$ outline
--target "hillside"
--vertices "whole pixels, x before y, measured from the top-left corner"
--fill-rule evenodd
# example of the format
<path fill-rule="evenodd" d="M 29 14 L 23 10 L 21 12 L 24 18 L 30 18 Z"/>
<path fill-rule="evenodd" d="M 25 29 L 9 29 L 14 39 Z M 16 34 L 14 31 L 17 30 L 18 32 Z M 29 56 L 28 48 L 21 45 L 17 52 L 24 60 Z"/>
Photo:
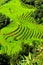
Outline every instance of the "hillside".
<path fill-rule="evenodd" d="M 35 3 L 34 0 L 32 2 L 28 2 L 31 0 L 25 0 L 27 1 L 22 0 L 24 1 L 20 0 L 1 0 L 0 3 L 0 60 L 1 58 L 1 53 L 3 56 L 2 55 L 2 60 L 0 62 L 1 65 L 2 65 L 2 61 L 3 60 L 6 58 L 3 59 L 4 55 L 7 59 L 6 55 L 8 55 L 10 57 L 9 64 L 6 65 L 43 65 L 43 14 L 42 16 L 43 12 L 43 0 L 42 1 L 40 5 L 40 0 L 37 5 L 36 1 L 38 0 L 35 0 Z M 39 11 L 41 10 L 41 14 Z M 31 3 L 34 2 L 34 4 Z M 42 10 L 40 9 L 42 8 Z M 40 15 L 38 14 L 40 13 Z M 41 15 L 41 17 L 39 16 Z"/>

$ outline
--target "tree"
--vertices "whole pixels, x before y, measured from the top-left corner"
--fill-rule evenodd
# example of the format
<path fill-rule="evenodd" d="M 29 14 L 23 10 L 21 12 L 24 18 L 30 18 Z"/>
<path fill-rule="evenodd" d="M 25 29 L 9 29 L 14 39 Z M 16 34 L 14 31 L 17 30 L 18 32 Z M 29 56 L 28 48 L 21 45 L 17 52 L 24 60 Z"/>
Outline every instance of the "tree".
<path fill-rule="evenodd" d="M 1 13 L 0 14 L 0 29 L 1 29 L 9 24 L 10 24 L 10 19 L 11 18 L 7 17 Z"/>
<path fill-rule="evenodd" d="M 20 0 L 24 3 L 30 5 L 37 7 L 41 6 L 43 4 L 43 0 Z"/>
<path fill-rule="evenodd" d="M 34 0 L 22 0 L 23 3 L 30 5 L 34 5 Z"/>
<path fill-rule="evenodd" d="M 10 57 L 6 54 L 0 54 L 0 65 L 10 65 Z"/>
<path fill-rule="evenodd" d="M 35 19 L 38 24 L 39 24 L 43 23 L 43 9 L 42 4 L 41 6 L 37 8 L 37 9 L 33 14 L 32 12 L 32 17 Z"/>

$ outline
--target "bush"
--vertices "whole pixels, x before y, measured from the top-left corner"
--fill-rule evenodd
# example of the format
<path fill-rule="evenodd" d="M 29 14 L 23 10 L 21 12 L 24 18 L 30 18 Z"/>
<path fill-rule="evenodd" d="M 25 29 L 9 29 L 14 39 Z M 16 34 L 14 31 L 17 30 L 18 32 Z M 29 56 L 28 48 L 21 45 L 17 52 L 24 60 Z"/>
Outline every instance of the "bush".
<path fill-rule="evenodd" d="M 6 54 L 0 54 L 0 65 L 10 65 L 10 57 Z"/>
<path fill-rule="evenodd" d="M 43 23 L 43 9 L 41 5 L 32 15 L 32 16 L 36 21 L 39 25 L 40 24 Z"/>
<path fill-rule="evenodd" d="M 10 24 L 10 18 L 5 16 L 6 15 L 4 15 L 0 13 L 0 29 L 1 29 L 9 24 Z"/>
<path fill-rule="evenodd" d="M 11 60 L 14 65 L 18 65 L 24 61 L 21 60 L 26 60 L 25 56 L 28 56 L 30 51 L 30 53 L 34 53 L 31 51 L 33 50 L 33 46 L 31 46 L 27 44 L 24 44 L 23 42 L 22 46 L 22 50 L 20 51 L 18 51 L 20 52 L 15 55 L 15 53 L 12 58 L 12 60 Z"/>
<path fill-rule="evenodd" d="M 22 47 L 22 52 L 21 50 L 22 55 L 28 56 L 29 54 L 30 53 L 28 52 L 33 53 L 33 46 L 27 44 L 23 44 Z"/>
<path fill-rule="evenodd" d="M 34 0 L 21 0 L 23 3 L 31 5 L 34 5 Z"/>
<path fill-rule="evenodd" d="M 43 5 L 43 0 L 21 0 L 22 2 L 26 4 L 35 6 L 36 7 L 41 5 L 42 3 Z"/>

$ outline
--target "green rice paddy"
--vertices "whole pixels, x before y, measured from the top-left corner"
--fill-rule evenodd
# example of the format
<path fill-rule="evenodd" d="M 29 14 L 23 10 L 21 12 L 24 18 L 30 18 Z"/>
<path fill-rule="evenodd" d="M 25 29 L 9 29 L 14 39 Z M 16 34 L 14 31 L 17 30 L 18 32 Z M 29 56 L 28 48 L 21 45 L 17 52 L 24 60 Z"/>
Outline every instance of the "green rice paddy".
<path fill-rule="evenodd" d="M 33 18 L 32 19 L 31 15 L 36 9 L 36 7 L 31 7 L 30 5 L 30 7 L 26 5 L 23 4 L 23 2 L 22 4 L 20 0 L 12 0 L 7 3 L 5 3 L 5 0 L 1 0 L 0 3 L 0 13 L 4 14 L 9 17 L 12 21 L 9 25 L 5 27 L 0 30 L 0 46 L 1 44 L 0 54 L 3 53 L 1 54 L 6 53 L 9 55 L 12 55 L 17 53 L 21 50 L 22 50 L 21 46 L 22 42 L 27 43 L 31 45 L 34 40 L 39 41 L 41 43 L 43 43 L 43 25 L 39 24 L 37 24 Z M 39 65 L 41 65 L 40 62 Z M 1 4 L 4 3 L 3 5 Z M 29 63 L 28 65 L 30 65 Z M 23 65 L 23 64 L 22 63 L 22 65 Z M 24 63 L 24 65 L 25 65 L 25 64 Z M 26 63 L 26 65 L 27 65 L 27 64 Z M 32 64 L 31 63 L 31 65 L 32 65 Z"/>

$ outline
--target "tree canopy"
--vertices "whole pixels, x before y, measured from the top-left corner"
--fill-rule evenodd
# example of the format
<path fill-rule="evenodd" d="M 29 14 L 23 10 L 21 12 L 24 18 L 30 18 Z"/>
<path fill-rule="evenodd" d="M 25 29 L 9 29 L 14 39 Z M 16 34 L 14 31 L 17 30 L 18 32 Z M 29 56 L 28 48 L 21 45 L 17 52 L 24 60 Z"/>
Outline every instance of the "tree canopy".
<path fill-rule="evenodd" d="M 41 5 L 42 3 L 43 5 L 43 0 L 21 0 L 22 2 L 26 4 L 35 6 L 36 7 Z"/>
<path fill-rule="evenodd" d="M 0 29 L 8 25 L 9 23 L 10 25 L 10 19 L 11 18 L 7 17 L 1 13 L 0 14 Z"/>
<path fill-rule="evenodd" d="M 39 25 L 40 24 L 43 23 L 43 5 L 41 5 L 33 14 L 32 12 L 32 16 L 36 21 Z"/>

